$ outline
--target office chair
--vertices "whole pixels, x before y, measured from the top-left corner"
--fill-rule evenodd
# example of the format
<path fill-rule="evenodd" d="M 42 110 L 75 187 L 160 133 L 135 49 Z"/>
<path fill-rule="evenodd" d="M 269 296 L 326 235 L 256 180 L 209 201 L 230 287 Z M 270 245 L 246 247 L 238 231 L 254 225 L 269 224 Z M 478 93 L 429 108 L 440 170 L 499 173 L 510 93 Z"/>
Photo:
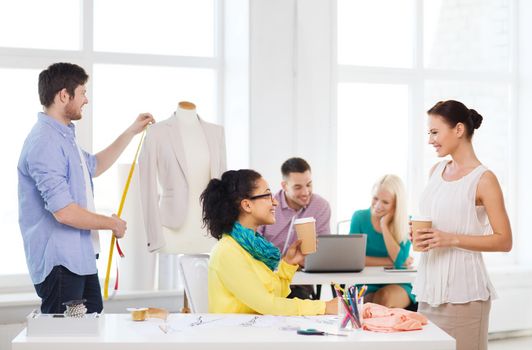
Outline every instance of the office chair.
<path fill-rule="evenodd" d="M 336 234 L 348 234 L 349 232 L 350 227 L 351 219 L 344 219 L 346 220 L 341 220 L 337 222 L 336 227 Z M 343 227 L 346 226 L 347 228 L 348 229 L 344 230 L 341 228 Z"/>
<path fill-rule="evenodd" d="M 183 254 L 178 256 L 178 266 L 184 282 L 185 294 L 188 299 L 192 313 L 208 313 L 208 270 L 209 254 Z"/>

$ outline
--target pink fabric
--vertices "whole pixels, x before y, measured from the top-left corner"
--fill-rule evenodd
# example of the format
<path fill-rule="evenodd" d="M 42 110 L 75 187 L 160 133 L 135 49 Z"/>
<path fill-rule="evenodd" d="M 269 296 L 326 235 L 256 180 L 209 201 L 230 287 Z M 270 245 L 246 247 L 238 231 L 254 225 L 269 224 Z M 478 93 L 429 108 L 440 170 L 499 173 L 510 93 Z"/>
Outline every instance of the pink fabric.
<path fill-rule="evenodd" d="M 393 332 L 417 330 L 422 329 L 422 326 L 427 324 L 427 318 L 421 314 L 414 312 L 398 308 L 388 308 L 384 306 L 372 303 L 366 303 L 363 307 L 363 329 L 378 332 Z"/>

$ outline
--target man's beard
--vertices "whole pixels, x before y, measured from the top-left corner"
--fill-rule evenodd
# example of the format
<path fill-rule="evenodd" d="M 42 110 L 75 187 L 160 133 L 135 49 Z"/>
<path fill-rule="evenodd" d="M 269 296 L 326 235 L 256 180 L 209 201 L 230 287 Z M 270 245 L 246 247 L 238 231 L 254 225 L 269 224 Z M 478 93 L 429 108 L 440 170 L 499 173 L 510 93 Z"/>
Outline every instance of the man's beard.
<path fill-rule="evenodd" d="M 82 118 L 81 109 L 75 109 L 72 102 L 69 102 L 65 107 L 65 116 L 72 121 L 79 120 Z"/>

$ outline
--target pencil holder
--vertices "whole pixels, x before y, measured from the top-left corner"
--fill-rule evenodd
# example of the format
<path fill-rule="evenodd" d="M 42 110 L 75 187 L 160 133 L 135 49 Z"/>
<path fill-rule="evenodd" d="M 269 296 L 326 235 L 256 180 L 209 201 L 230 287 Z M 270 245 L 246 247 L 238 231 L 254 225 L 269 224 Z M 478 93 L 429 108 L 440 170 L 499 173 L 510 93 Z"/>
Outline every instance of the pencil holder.
<path fill-rule="evenodd" d="M 364 320 L 363 311 L 364 298 L 363 296 L 359 298 L 357 304 L 357 311 L 358 311 L 360 327 L 358 328 L 362 329 Z"/>
<path fill-rule="evenodd" d="M 338 300 L 338 328 L 341 330 L 353 330 L 362 329 L 363 323 L 363 297 L 358 298 L 357 302 L 339 297 Z"/>
<path fill-rule="evenodd" d="M 359 329 L 361 328 L 361 323 L 359 323 L 359 314 L 358 310 L 354 312 L 353 306 L 348 300 L 338 297 L 338 327 L 340 330 L 347 331 Z"/>
<path fill-rule="evenodd" d="M 351 330 L 353 329 L 351 321 L 347 315 L 347 312 L 345 308 L 345 304 L 343 303 L 343 299 L 340 297 L 337 298 L 338 302 L 338 328 L 341 330 Z"/>

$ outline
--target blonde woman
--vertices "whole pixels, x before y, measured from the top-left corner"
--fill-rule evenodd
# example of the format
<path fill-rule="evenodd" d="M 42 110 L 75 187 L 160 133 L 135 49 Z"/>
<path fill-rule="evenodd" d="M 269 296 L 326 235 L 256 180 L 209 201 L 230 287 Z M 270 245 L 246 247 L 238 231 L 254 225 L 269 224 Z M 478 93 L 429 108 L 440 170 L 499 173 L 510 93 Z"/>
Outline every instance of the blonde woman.
<path fill-rule="evenodd" d="M 385 175 L 376 182 L 373 188 L 373 195 L 370 209 L 358 210 L 353 214 L 351 222 L 350 233 L 363 233 L 367 235 L 366 266 L 392 266 L 398 267 L 408 266 L 412 263 L 412 259 L 409 255 L 411 245 L 408 234 L 408 221 L 405 189 L 403 183 L 397 175 Z M 370 284 L 364 300 L 390 307 L 405 308 L 416 301 L 411 292 L 412 288 L 411 284 Z"/>

